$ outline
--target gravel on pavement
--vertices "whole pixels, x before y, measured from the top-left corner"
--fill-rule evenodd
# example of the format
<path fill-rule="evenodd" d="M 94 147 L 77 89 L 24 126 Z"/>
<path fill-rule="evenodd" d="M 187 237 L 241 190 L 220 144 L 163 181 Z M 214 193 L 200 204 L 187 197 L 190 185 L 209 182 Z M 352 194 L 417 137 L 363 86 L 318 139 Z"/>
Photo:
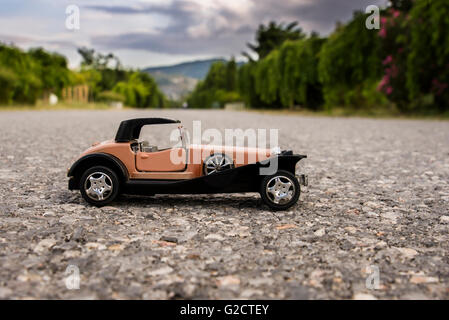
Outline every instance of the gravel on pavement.
<path fill-rule="evenodd" d="M 436 121 L 311 117 L 211 110 L 72 111 L 3 111 L 0 116 L 0 299 L 237 299 L 449 299 L 449 121 Z M 179 119 L 190 129 L 193 120 L 202 120 L 202 129 L 249 128 L 280 129 L 279 146 L 309 156 L 302 162 L 302 168 L 309 176 L 309 187 L 303 188 L 299 203 L 287 211 L 273 213 L 262 203 L 258 194 L 208 195 L 157 195 L 153 197 L 123 196 L 107 207 L 97 208 L 87 205 L 78 192 L 67 190 L 67 169 L 82 151 L 95 142 L 114 138 L 120 121 L 136 117 L 167 117 Z M 79 290 L 74 277 L 79 270 Z"/>

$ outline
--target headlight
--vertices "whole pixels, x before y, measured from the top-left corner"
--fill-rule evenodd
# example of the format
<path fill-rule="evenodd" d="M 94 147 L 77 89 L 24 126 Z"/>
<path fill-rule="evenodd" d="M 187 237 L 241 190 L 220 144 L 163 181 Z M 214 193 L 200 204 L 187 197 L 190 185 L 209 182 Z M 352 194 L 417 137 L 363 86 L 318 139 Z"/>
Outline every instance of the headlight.
<path fill-rule="evenodd" d="M 301 163 L 299 161 L 296 163 L 295 170 L 295 174 L 300 174 L 302 170 L 301 169 Z"/>

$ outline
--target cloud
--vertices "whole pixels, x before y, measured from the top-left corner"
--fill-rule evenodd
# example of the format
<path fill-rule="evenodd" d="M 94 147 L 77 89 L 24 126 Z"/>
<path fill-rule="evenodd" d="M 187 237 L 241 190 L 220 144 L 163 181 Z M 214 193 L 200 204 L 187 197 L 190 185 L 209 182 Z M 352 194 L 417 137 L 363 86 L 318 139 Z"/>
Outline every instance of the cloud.
<path fill-rule="evenodd" d="M 71 56 L 76 56 L 75 46 L 87 46 L 103 52 L 126 52 L 124 63 L 135 66 L 136 64 L 145 65 L 145 60 L 154 57 L 155 64 L 160 64 L 177 59 L 192 59 L 219 56 L 239 55 L 242 50 L 246 50 L 246 43 L 254 41 L 255 32 L 261 22 L 265 24 L 272 20 L 287 23 L 297 20 L 305 32 L 317 31 L 324 36 L 334 29 L 336 21 L 348 22 L 354 9 L 364 10 L 370 4 L 385 4 L 387 0 L 211 0 L 81 0 L 73 1 L 33 0 L 2 0 L 3 8 L 0 13 L 0 41 L 15 43 L 26 48 L 33 46 L 43 46 L 51 50 L 56 50 Z M 66 6 L 75 2 L 81 7 L 81 29 L 75 32 L 69 31 L 65 28 Z"/>
<path fill-rule="evenodd" d="M 386 4 L 387 0 L 337 0 L 310 0 L 306 1 L 288 0 L 282 0 L 281 5 L 277 5 L 278 0 L 263 0 L 263 6 L 255 8 L 255 16 L 262 21 L 267 21 L 273 16 L 285 21 L 290 21 L 297 20 L 304 29 L 308 32 L 313 30 L 323 34 L 328 34 L 333 30 L 337 21 L 344 22 L 349 20 L 352 16 L 355 10 L 360 10 L 364 11 L 367 6 L 372 5 L 382 6 Z"/>
<path fill-rule="evenodd" d="M 26 36 L 14 35 L 0 34 L 0 42 L 10 44 L 8 43 L 19 44 L 26 44 L 34 41 L 35 40 L 31 38 Z"/>
<path fill-rule="evenodd" d="M 33 47 L 37 47 L 41 46 L 50 47 L 54 49 L 76 49 L 82 46 L 83 44 L 64 39 L 50 38 L 41 37 L 35 38 L 35 37 L 0 34 L 0 43 L 12 44 L 17 45 L 23 46 L 26 48 Z"/>
<path fill-rule="evenodd" d="M 170 18 L 167 26 L 156 28 L 157 32 L 129 32 L 118 35 L 100 35 L 92 37 L 92 42 L 105 48 L 114 49 L 121 49 L 130 48 L 170 54 L 202 54 L 229 55 L 235 53 L 239 53 L 245 42 L 255 31 L 250 25 L 241 24 L 235 12 L 225 11 L 223 7 L 213 8 L 208 8 L 195 1 L 182 0 L 167 4 L 160 4 L 133 6 L 85 6 L 89 9 L 117 15 L 134 15 L 161 14 Z"/>
<path fill-rule="evenodd" d="M 145 50 L 170 54 L 205 54 L 226 55 L 238 52 L 244 43 L 246 38 L 245 34 L 238 35 L 224 34 L 215 34 L 215 36 L 207 35 L 207 41 L 203 40 L 205 36 L 204 31 L 190 30 L 183 34 L 169 33 L 163 35 L 144 33 L 131 33 L 115 36 L 99 36 L 94 38 L 93 42 L 103 47 L 108 48 L 120 49 L 131 48 L 141 50 Z"/>
<path fill-rule="evenodd" d="M 258 25 L 272 20 L 284 22 L 299 21 L 300 25 L 306 32 L 317 31 L 322 34 L 326 34 L 332 31 L 337 21 L 347 21 L 351 17 L 354 10 L 364 10 L 367 5 L 374 4 L 383 5 L 386 0 L 361 0 L 356 2 L 352 0 L 264 0 L 216 1 L 181 0 L 168 3 L 155 3 L 149 4 L 142 2 L 132 5 L 86 5 L 85 8 L 110 14 L 123 16 L 160 14 L 170 18 L 167 26 L 156 28 L 157 32 L 124 32 L 118 35 L 97 35 L 92 38 L 93 42 L 105 48 L 112 49 L 136 49 L 171 54 L 219 54 L 223 55 L 238 54 L 245 49 L 245 42 L 252 41 Z"/>

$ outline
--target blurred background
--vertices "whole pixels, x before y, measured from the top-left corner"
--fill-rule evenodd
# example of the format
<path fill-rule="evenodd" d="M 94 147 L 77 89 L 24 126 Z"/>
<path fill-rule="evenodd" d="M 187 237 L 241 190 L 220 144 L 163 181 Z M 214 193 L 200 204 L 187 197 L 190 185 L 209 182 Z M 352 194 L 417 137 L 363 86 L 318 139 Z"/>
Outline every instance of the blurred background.
<path fill-rule="evenodd" d="M 449 2 L 445 0 L 342 0 L 337 2 L 329 0 L 266 0 L 216 1 L 182 0 L 177 1 L 141 0 L 88 1 L 0 0 L 0 108 L 46 107 L 107 108 L 194 108 L 283 110 L 338 115 L 436 116 L 445 117 L 449 115 Z M 366 8 L 371 5 L 379 6 L 379 16 Z"/>

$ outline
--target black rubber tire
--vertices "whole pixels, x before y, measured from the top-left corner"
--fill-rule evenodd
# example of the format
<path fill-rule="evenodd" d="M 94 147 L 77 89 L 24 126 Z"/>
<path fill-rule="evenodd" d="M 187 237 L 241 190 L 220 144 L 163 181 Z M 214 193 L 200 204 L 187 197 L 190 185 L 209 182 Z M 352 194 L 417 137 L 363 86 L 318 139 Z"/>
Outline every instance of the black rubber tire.
<path fill-rule="evenodd" d="M 80 191 L 83 198 L 89 203 L 95 206 L 100 207 L 104 206 L 110 203 L 115 200 L 119 193 L 120 189 L 120 183 L 117 174 L 112 170 L 107 167 L 101 166 L 96 166 L 88 169 L 82 174 L 79 185 Z M 90 198 L 86 193 L 84 187 L 85 180 L 87 179 L 90 174 L 95 172 L 101 172 L 106 174 L 110 177 L 112 185 L 112 192 L 106 199 L 102 200 L 95 200 Z"/>
<path fill-rule="evenodd" d="M 272 175 L 267 176 L 263 178 L 261 184 L 259 192 L 264 203 L 272 209 L 272 210 L 277 211 L 286 210 L 296 204 L 300 196 L 300 185 L 296 177 L 291 173 L 287 171 L 283 170 L 279 170 L 279 171 Z M 277 176 L 284 176 L 290 179 L 294 183 L 295 189 L 295 193 L 290 201 L 282 204 L 278 204 L 274 202 L 267 196 L 266 191 L 267 185 L 272 178 Z"/>

